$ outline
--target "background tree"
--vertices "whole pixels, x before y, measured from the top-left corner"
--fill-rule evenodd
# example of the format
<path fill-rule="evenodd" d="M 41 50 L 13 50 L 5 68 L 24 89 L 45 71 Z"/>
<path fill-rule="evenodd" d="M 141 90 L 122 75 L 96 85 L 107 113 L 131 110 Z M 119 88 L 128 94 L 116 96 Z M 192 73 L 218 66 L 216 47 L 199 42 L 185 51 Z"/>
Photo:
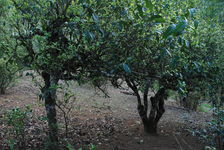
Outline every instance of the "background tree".
<path fill-rule="evenodd" d="M 164 101 L 167 97 L 167 91 L 170 90 L 176 91 L 186 96 L 188 92 L 197 91 L 203 91 L 204 85 L 209 83 L 206 81 L 213 79 L 212 75 L 216 73 L 213 66 L 209 65 L 216 63 L 216 58 L 212 57 L 208 59 L 208 54 L 212 52 L 211 47 L 208 43 L 209 37 L 215 38 L 216 36 L 212 35 L 205 38 L 203 33 L 211 33 L 204 30 L 210 30 L 210 28 L 202 26 L 197 14 L 198 8 L 193 8 L 200 4 L 196 1 L 190 3 L 179 1 L 172 3 L 159 2 L 155 3 L 151 3 L 148 1 L 140 1 L 135 3 L 126 9 L 126 14 L 115 20 L 122 20 L 122 26 L 120 30 L 113 32 L 117 33 L 117 40 L 113 41 L 116 47 L 112 48 L 105 61 L 110 63 L 105 67 L 112 78 L 112 83 L 119 87 L 118 79 L 123 79 L 136 95 L 138 103 L 138 111 L 143 123 L 146 132 L 151 133 L 157 133 L 157 125 L 165 110 L 164 107 Z M 150 98 L 151 104 L 151 110 L 149 107 L 148 93 L 154 82 L 159 83 L 159 88 L 156 94 Z M 184 10 L 180 9 L 183 5 L 188 7 Z M 167 15 L 169 11 L 172 15 Z M 201 41 L 202 37 L 205 41 Z M 172 10 L 174 6 L 176 9 Z"/>
<path fill-rule="evenodd" d="M 5 45 L 11 45 L 9 44 L 10 38 L 10 31 L 9 26 L 7 26 L 8 17 L 10 14 L 8 7 L 9 3 L 9 1 L 7 0 L 1 0 L 0 3 L 0 75 L 1 73 L 0 80 L 0 94 L 4 94 L 6 93 L 6 89 L 11 86 L 12 82 L 15 80 L 16 76 L 16 72 L 18 71 L 18 67 L 17 63 L 11 61 L 10 54 L 11 53 L 7 51 L 8 47 L 8 46 Z"/>

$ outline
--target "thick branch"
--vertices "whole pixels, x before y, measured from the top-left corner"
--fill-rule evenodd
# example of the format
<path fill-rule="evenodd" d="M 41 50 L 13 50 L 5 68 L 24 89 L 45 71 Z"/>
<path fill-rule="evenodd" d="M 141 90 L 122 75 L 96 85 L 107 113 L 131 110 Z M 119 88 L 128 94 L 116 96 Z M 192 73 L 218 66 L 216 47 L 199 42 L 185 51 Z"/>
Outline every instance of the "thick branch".
<path fill-rule="evenodd" d="M 144 91 L 144 97 L 143 95 L 144 104 L 144 108 L 147 113 L 148 111 L 148 94 L 150 86 L 150 81 L 148 80 L 147 79 Z"/>
<path fill-rule="evenodd" d="M 136 85 L 135 84 L 133 80 L 131 81 L 132 80 L 125 78 L 127 79 L 125 79 L 127 84 L 133 91 L 137 97 L 138 102 L 138 106 L 142 106 L 141 99 L 139 92 Z"/>
<path fill-rule="evenodd" d="M 157 123 L 160 119 L 165 111 L 164 106 L 164 99 L 166 99 L 166 92 L 165 88 L 161 88 L 156 94 L 155 96 L 150 98 L 152 107 L 151 108 L 150 114 L 148 120 L 149 118 L 149 122 L 150 121 Z"/>

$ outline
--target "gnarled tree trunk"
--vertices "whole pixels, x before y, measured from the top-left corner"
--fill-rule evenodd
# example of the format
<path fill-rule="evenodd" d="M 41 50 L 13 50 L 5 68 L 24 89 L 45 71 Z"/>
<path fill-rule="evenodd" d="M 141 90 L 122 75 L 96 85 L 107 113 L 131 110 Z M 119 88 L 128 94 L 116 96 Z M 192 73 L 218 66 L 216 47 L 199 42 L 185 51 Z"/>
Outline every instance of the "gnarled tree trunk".
<path fill-rule="evenodd" d="M 150 83 L 151 82 L 147 81 L 146 82 L 143 95 L 143 104 L 141 99 L 142 99 L 140 95 L 137 87 L 134 81 L 129 79 L 126 80 L 126 81 L 129 87 L 133 90 L 137 97 L 138 103 L 138 112 L 142 120 L 144 127 L 145 132 L 151 134 L 157 134 L 157 126 L 160 119 L 164 113 L 165 111 L 164 105 L 164 101 L 167 97 L 166 89 L 164 88 L 159 89 L 155 95 L 155 96 L 150 98 L 151 102 L 151 109 L 148 116 L 149 107 L 148 109 L 148 92 L 150 87 Z"/>
<path fill-rule="evenodd" d="M 155 96 L 150 98 L 151 102 L 151 108 L 149 116 L 147 117 L 147 121 L 144 125 L 145 131 L 148 133 L 152 133 L 156 134 L 157 132 L 157 126 L 160 119 L 164 113 L 165 111 L 164 104 L 164 100 L 166 97 L 165 89 L 163 88 L 161 88 L 156 94 Z"/>
<path fill-rule="evenodd" d="M 58 80 L 53 78 L 51 75 L 43 71 L 42 76 L 44 80 L 45 85 L 41 90 L 43 97 L 43 98 L 45 101 L 45 107 L 47 115 L 49 130 L 49 140 L 50 140 L 48 145 L 48 149 L 58 149 L 58 129 L 56 115 L 56 88 L 52 87 L 53 86 L 58 84 Z"/>

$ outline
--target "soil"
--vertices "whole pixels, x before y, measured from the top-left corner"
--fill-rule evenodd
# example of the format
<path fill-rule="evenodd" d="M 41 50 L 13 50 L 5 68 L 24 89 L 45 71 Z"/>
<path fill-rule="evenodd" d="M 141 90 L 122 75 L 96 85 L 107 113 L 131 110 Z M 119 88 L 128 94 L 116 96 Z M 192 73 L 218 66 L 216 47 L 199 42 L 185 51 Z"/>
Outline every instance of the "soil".
<path fill-rule="evenodd" d="M 61 145 L 60 149 L 68 149 L 69 145 L 76 150 L 80 148 L 84 150 L 90 149 L 91 146 L 96 146 L 96 150 L 203 150 L 206 144 L 203 141 L 189 133 L 189 130 L 205 127 L 207 121 L 211 119 L 211 114 L 190 111 L 180 107 L 176 103 L 176 102 L 170 99 L 166 101 L 166 111 L 159 124 L 159 131 L 158 135 L 148 135 L 144 133 L 142 124 L 138 115 L 136 108 L 136 97 L 130 94 L 130 90 L 126 89 L 122 91 L 111 86 L 106 87 L 110 98 L 105 98 L 105 95 L 101 92 L 88 85 L 84 85 L 80 86 L 76 83 L 69 83 L 72 85 L 69 89 L 74 95 L 69 103 L 65 105 L 64 109 L 69 111 L 69 130 L 66 138 L 62 112 L 58 109 L 59 134 Z M 9 150 L 9 139 L 14 139 L 17 137 L 11 131 L 12 127 L 7 124 L 5 117 L 6 112 L 14 108 L 18 107 L 22 108 L 28 105 L 32 108 L 32 112 L 26 124 L 24 137 L 26 142 L 23 146 L 23 149 L 44 149 L 47 143 L 47 123 L 45 117 L 44 102 L 38 99 L 39 91 L 30 78 L 26 77 L 22 77 L 12 88 L 8 89 L 6 95 L 0 95 L 0 150 Z M 63 100 L 62 96 L 65 88 L 62 88 L 59 92 L 58 99 Z M 15 148 L 18 149 L 18 142 Z"/>

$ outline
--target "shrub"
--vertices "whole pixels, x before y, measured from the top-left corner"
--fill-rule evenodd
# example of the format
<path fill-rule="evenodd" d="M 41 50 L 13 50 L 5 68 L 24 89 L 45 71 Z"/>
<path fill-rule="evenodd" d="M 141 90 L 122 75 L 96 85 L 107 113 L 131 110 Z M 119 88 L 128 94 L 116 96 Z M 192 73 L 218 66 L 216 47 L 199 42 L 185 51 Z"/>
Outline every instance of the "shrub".
<path fill-rule="evenodd" d="M 2 58 L 0 60 L 0 94 L 5 94 L 6 89 L 8 88 L 15 79 L 17 70 L 18 69 L 16 65 L 14 64 L 7 63 L 7 61 Z"/>
<path fill-rule="evenodd" d="M 213 109 L 212 107 L 213 113 L 213 118 L 212 120 L 208 122 L 208 124 L 207 128 L 198 130 L 195 130 L 191 133 L 194 135 L 198 136 L 206 141 L 211 142 L 209 143 L 211 144 L 204 149 L 213 150 L 223 150 L 224 146 L 224 112 L 223 107 L 214 107 Z M 212 106 L 207 105 L 210 107 Z"/>
<path fill-rule="evenodd" d="M 17 146 L 20 148 L 24 148 L 26 145 L 26 139 L 25 128 L 28 121 L 29 115 L 31 111 L 32 111 L 30 107 L 27 106 L 26 108 L 16 108 L 11 110 L 6 113 L 5 118 L 7 122 L 7 125 L 10 127 L 8 132 L 9 136 L 8 141 L 10 149 L 14 149 L 11 147 Z"/>
<path fill-rule="evenodd" d="M 209 132 L 213 133 L 214 137 L 213 135 L 214 144 L 218 150 L 222 150 L 224 147 L 224 111 L 222 107 L 215 108 L 214 117 L 214 118 L 210 123 L 210 129 L 211 131 Z"/>

